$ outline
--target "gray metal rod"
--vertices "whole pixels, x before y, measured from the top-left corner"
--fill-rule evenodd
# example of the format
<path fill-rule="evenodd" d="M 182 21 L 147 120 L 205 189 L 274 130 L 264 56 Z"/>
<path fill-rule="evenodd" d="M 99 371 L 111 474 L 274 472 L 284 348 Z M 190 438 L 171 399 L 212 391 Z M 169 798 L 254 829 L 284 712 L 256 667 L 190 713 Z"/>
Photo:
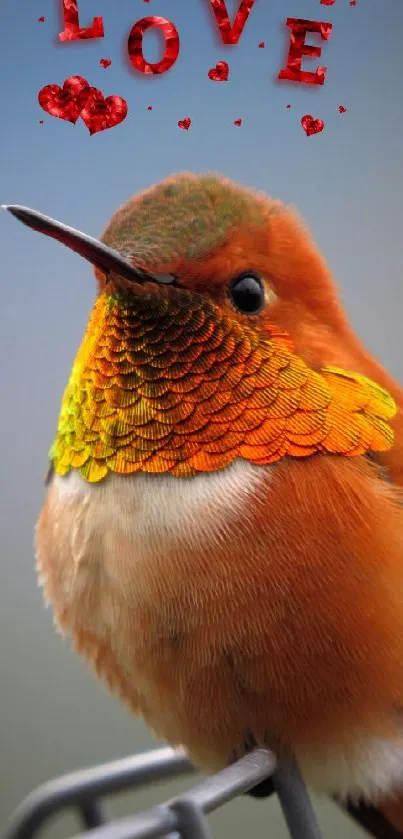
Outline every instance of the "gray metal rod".
<path fill-rule="evenodd" d="M 186 798 L 181 798 L 173 803 L 170 808 L 176 815 L 180 822 L 182 839 L 213 839 L 211 831 L 205 815 L 197 805 L 192 801 Z"/>
<path fill-rule="evenodd" d="M 287 769 L 280 768 L 273 774 L 273 784 L 279 798 L 285 819 L 292 839 L 321 839 L 321 834 L 310 798 L 295 760 Z"/>
<path fill-rule="evenodd" d="M 47 819 L 65 808 L 78 805 L 82 802 L 147 784 L 151 782 L 182 776 L 196 771 L 184 753 L 167 747 L 107 763 L 88 769 L 78 771 L 53 780 L 37 788 L 21 803 L 14 813 L 1 839 L 31 839 Z"/>
<path fill-rule="evenodd" d="M 210 776 L 186 792 L 186 799 L 193 802 L 205 813 L 209 813 L 238 795 L 247 792 L 263 780 L 273 774 L 278 764 L 274 753 L 261 749 L 257 749 L 214 775 Z"/>
<path fill-rule="evenodd" d="M 82 802 L 79 808 L 80 815 L 84 826 L 87 829 L 91 829 L 103 825 L 107 820 L 105 816 L 103 807 L 100 800 L 91 800 Z"/>
<path fill-rule="evenodd" d="M 129 817 L 115 820 L 110 823 L 86 832 L 76 835 L 82 839 L 91 837 L 91 839 L 140 839 L 156 839 L 169 833 L 175 832 L 179 832 L 179 820 L 175 813 L 165 806 L 161 805 L 138 814 L 134 817 Z"/>
<path fill-rule="evenodd" d="M 276 766 L 276 758 L 273 754 L 264 750 L 256 750 L 225 769 L 206 779 L 186 793 L 182 798 L 204 813 L 208 813 L 242 793 L 246 792 L 273 772 Z M 127 819 L 120 820 L 81 834 L 73 839 L 152 839 L 170 832 L 181 832 L 182 828 L 176 808 L 181 801 L 181 796 L 177 797 L 160 806 Z M 162 819 L 158 828 L 157 817 Z M 167 813 L 172 818 L 171 824 Z"/>

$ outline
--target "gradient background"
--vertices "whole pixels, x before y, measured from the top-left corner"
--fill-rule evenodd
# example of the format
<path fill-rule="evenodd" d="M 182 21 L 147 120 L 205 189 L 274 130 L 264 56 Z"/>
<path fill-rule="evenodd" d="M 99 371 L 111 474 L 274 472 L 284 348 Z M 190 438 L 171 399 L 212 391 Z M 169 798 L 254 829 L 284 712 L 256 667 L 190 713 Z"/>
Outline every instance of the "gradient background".
<path fill-rule="evenodd" d="M 401 324 L 402 303 L 403 115 L 401 45 L 403 6 L 399 0 L 358 0 L 356 8 L 341 0 L 329 8 L 314 0 L 256 0 L 239 46 L 222 47 L 207 0 L 153 0 L 148 6 L 139 0 L 80 0 L 81 26 L 89 25 L 94 15 L 104 15 L 106 37 L 100 41 L 60 44 L 56 37 L 61 28 L 61 0 L 0 0 L 0 202 L 27 204 L 97 236 L 113 210 L 131 195 L 177 170 L 215 170 L 298 206 L 337 277 L 355 328 L 368 346 L 399 380 L 403 379 Z M 59 245 L 30 232 L 4 213 L 0 218 L 1 277 L 0 332 L 1 471 L 0 476 L 0 826 L 30 789 L 54 775 L 151 747 L 152 737 L 104 689 L 53 631 L 50 612 L 45 612 L 34 574 L 33 528 L 43 497 L 48 448 L 53 437 L 60 400 L 94 295 L 94 282 L 89 265 Z M 37 103 L 37 93 L 45 84 L 59 83 L 70 75 L 82 75 L 107 94 L 121 94 L 129 103 L 129 116 L 122 125 L 91 137 L 81 120 L 75 126 L 44 114 Z M 323 43 L 323 63 L 329 67 L 324 88 L 275 81 L 286 54 L 287 15 L 334 22 L 332 40 Z M 135 21 L 148 14 L 166 15 L 177 25 L 181 38 L 181 52 L 175 67 L 163 77 L 141 77 L 132 69 L 126 54 L 127 35 Z M 218 838 L 288 836 L 276 801 L 266 804 L 240 799 L 210 819 Z M 318 813 L 325 836 L 363 836 L 327 802 L 318 802 Z M 113 808 L 117 814 L 145 807 L 168 794 L 167 790 L 151 789 L 136 796 L 126 794 Z M 307 112 L 325 119 L 324 133 L 307 139 L 299 120 Z M 220 59 L 229 60 L 232 75 L 226 84 L 210 82 L 206 71 Z M 144 52 L 150 61 L 158 60 L 158 40 L 149 34 Z M 47 835 L 65 835 L 78 829 L 67 819 Z M 190 115 L 194 123 L 188 132 L 178 130 L 177 120 Z M 114 63 L 107 71 L 98 66 L 100 57 L 111 57 Z M 339 103 L 349 108 L 345 115 L 338 114 Z M 232 124 L 239 116 L 244 120 L 241 129 Z M 39 15 L 46 15 L 46 24 L 36 23 Z M 237 3 L 228 0 L 231 15 Z M 264 39 L 266 49 L 256 47 Z"/>

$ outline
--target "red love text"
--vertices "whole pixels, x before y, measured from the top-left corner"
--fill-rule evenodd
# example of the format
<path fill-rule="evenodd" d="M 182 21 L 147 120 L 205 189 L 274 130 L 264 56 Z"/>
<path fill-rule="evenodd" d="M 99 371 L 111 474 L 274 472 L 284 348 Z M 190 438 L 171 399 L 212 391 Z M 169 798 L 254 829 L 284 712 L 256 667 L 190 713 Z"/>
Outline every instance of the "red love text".
<path fill-rule="evenodd" d="M 168 18 L 157 16 L 147 16 L 136 22 L 130 31 L 127 46 L 130 61 L 134 69 L 145 75 L 163 75 L 177 62 L 180 50 L 180 41 L 178 32 L 174 24 Z M 286 19 L 286 25 L 291 31 L 286 66 L 281 69 L 278 75 L 278 79 L 314 85 L 323 85 L 326 79 L 327 67 L 320 65 L 313 71 L 302 70 L 302 59 L 307 58 L 321 58 L 322 48 L 305 43 L 307 33 L 312 32 L 320 36 L 323 41 L 329 40 L 333 28 L 331 23 L 290 17 Z M 251 11 L 256 0 L 240 0 L 234 20 L 231 25 L 225 0 L 202 0 L 211 7 L 223 43 L 229 45 L 238 44 Z M 61 0 L 63 10 L 65 30 L 59 34 L 60 41 L 72 41 L 80 39 L 91 39 L 104 37 L 103 17 L 94 17 L 92 27 L 80 28 L 79 17 L 78 0 Z M 163 38 L 163 53 L 159 62 L 151 63 L 144 56 L 143 44 L 145 32 L 152 29 L 157 30 Z M 228 65 L 221 60 L 208 74 L 210 79 L 217 81 L 226 81 L 228 77 Z M 101 65 L 107 67 L 106 60 L 101 59 Z M 266 42 L 260 41 L 259 48 L 264 47 Z"/>
<path fill-rule="evenodd" d="M 156 16 L 150 16 L 142 19 L 134 24 L 129 35 L 128 42 L 128 52 L 131 63 L 135 69 L 144 74 L 162 74 L 168 71 L 174 64 L 178 57 L 180 49 L 180 44 L 179 35 L 173 23 L 165 18 Z M 165 48 L 163 56 L 158 63 L 151 63 L 146 61 L 143 54 L 143 37 L 145 32 L 152 28 L 156 28 L 162 33 L 165 44 Z"/>
<path fill-rule="evenodd" d="M 325 81 L 327 70 L 325 66 L 320 66 L 313 72 L 309 72 L 302 70 L 301 66 L 303 57 L 306 56 L 319 58 L 322 52 L 321 47 L 309 45 L 305 43 L 305 39 L 308 32 L 314 32 L 320 35 L 323 40 L 329 40 L 332 30 L 332 24 L 318 21 L 313 21 L 295 18 L 287 18 L 286 24 L 291 30 L 289 50 L 286 67 L 280 70 L 278 78 L 284 80 L 294 81 L 302 83 L 323 85 Z"/>
<path fill-rule="evenodd" d="M 58 34 L 61 42 L 83 39 L 92 39 L 104 37 L 103 17 L 94 17 L 92 26 L 87 28 L 80 28 L 78 7 L 77 0 L 62 0 L 63 4 L 64 30 Z"/>
<path fill-rule="evenodd" d="M 241 0 L 239 8 L 234 20 L 232 28 L 226 6 L 225 0 L 210 0 L 211 5 L 223 43 L 233 45 L 238 43 L 251 10 L 254 4 L 255 0 Z"/>

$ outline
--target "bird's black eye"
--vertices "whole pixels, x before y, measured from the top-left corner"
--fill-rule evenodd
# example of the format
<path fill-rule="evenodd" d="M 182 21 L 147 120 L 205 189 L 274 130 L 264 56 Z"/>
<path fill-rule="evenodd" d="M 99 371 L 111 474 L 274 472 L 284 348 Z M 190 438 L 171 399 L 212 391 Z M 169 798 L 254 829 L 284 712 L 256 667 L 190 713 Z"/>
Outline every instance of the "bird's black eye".
<path fill-rule="evenodd" d="M 257 276 L 249 272 L 240 275 L 232 280 L 229 287 L 229 295 L 232 302 L 239 311 L 245 314 L 256 314 L 260 312 L 264 305 L 264 288 L 262 282 Z"/>

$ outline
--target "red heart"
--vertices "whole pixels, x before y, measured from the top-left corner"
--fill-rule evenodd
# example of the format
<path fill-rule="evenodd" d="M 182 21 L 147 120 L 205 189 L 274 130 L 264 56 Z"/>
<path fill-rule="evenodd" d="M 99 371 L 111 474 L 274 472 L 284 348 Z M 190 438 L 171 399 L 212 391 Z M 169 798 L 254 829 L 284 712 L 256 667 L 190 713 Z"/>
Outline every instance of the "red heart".
<path fill-rule="evenodd" d="M 188 117 L 187 117 L 182 120 L 179 120 L 178 122 L 178 126 L 183 129 L 187 130 L 190 128 L 191 124 L 191 119 Z"/>
<path fill-rule="evenodd" d="M 325 40 L 329 40 L 331 36 L 332 32 L 332 28 L 333 28 L 331 23 L 327 23 L 323 22 L 320 25 L 320 31 L 321 37 Z M 318 68 L 318 70 L 321 69 L 324 73 L 325 69 L 326 68 Z"/>
<path fill-rule="evenodd" d="M 265 42 L 263 41 L 259 43 L 258 46 L 261 49 L 265 48 Z"/>
<path fill-rule="evenodd" d="M 342 114 L 347 112 L 347 108 L 345 106 L 341 105 L 339 105 L 338 109 L 340 114 Z"/>
<path fill-rule="evenodd" d="M 309 114 L 305 114 L 301 120 L 301 124 L 307 135 L 308 136 L 319 133 L 323 130 L 324 126 L 324 121 L 320 119 L 315 119 Z"/>
<path fill-rule="evenodd" d="M 85 104 L 81 113 L 81 117 L 89 130 L 90 135 L 113 127 L 119 124 L 126 118 L 128 111 L 127 103 L 122 97 L 114 95 L 104 98 L 102 91 L 94 87 L 91 87 Z"/>
<path fill-rule="evenodd" d="M 234 123 L 235 126 L 241 126 L 242 124 L 242 120 L 243 119 L 239 118 L 235 120 Z"/>
<path fill-rule="evenodd" d="M 214 68 L 211 68 L 208 72 L 208 76 L 211 80 L 218 81 L 227 81 L 229 76 L 229 66 L 227 62 L 223 61 L 219 61 Z"/>
<path fill-rule="evenodd" d="M 112 62 L 111 59 L 103 58 L 101 58 L 99 63 L 100 63 L 101 66 L 106 69 L 107 68 L 111 65 Z"/>
<path fill-rule="evenodd" d="M 71 122 L 75 124 L 80 115 L 88 97 L 90 90 L 88 82 L 83 78 L 79 76 L 72 76 L 65 80 L 62 88 L 55 84 L 48 85 L 41 89 L 38 95 L 38 100 L 40 105 L 45 111 L 51 115 Z"/>

